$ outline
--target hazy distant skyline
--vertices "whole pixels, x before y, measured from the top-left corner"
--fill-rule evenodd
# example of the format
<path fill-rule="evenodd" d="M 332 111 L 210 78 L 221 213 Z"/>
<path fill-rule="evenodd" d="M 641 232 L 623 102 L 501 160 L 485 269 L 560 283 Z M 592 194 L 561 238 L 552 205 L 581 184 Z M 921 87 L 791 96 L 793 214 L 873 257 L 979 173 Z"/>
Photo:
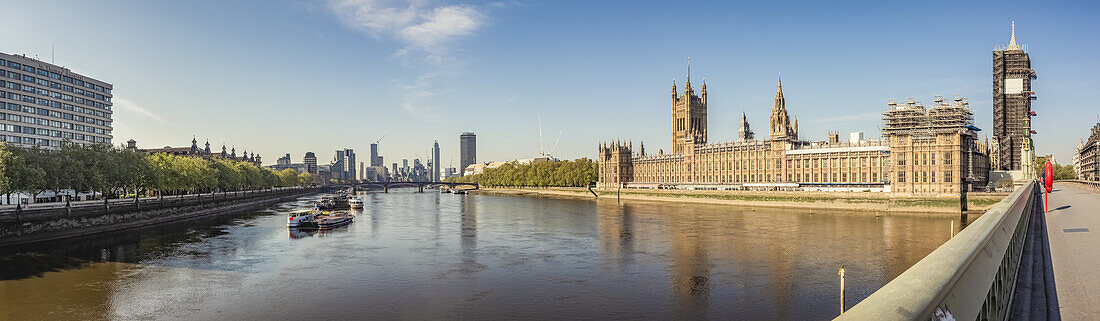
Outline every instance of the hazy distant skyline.
<path fill-rule="evenodd" d="M 113 1 L 99 2 L 41 1 L 6 3 L 0 52 L 36 56 L 114 85 L 114 145 L 135 138 L 141 147 L 187 146 L 193 136 L 219 150 L 222 144 L 261 154 L 266 165 L 289 152 L 297 163 L 308 150 L 317 153 L 319 163 L 328 163 L 336 149 L 353 148 L 366 163 L 370 143 L 385 135 L 379 147 L 387 165 L 404 159 L 427 158 L 433 141 L 440 141 L 442 165 L 458 167 L 458 135 L 464 130 L 477 133 L 479 161 L 529 158 L 538 154 L 538 117 L 542 118 L 544 144 L 550 145 L 559 131 L 563 132 L 555 155 L 562 158 L 595 157 L 597 142 L 618 139 L 645 143 L 648 151 L 669 150 L 669 92 L 673 79 L 683 88 L 687 58 L 691 56 L 693 85 L 708 79 L 709 142 L 733 141 L 742 110 L 759 137 L 765 136 L 778 72 L 782 72 L 787 109 L 798 118 L 803 139 L 824 141 L 827 131 L 863 131 L 871 138 L 879 137 L 880 115 L 889 100 L 911 97 L 930 105 L 934 95 L 968 97 L 982 136 L 991 134 L 992 49 L 1008 43 L 1011 21 L 1016 20 L 1017 41 L 1027 45 L 1037 74 L 1034 130 L 1038 155 L 1054 153 L 1060 162 L 1068 164 L 1075 145 L 1097 121 L 1095 85 L 1098 22 L 1092 16 L 1100 6 L 1093 2 L 888 3 L 866 2 L 702 3 L 549 1 L 476 1 L 286 0 L 282 1 Z"/>

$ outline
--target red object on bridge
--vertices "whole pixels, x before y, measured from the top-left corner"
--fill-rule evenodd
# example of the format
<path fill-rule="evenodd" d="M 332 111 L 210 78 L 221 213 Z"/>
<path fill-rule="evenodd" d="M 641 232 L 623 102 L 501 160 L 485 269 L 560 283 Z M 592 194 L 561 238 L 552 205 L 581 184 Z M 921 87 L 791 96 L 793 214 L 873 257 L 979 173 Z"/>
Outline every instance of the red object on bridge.
<path fill-rule="evenodd" d="M 1052 163 L 1048 161 L 1045 166 L 1044 175 L 1044 185 L 1045 189 L 1044 198 L 1044 213 L 1048 213 L 1049 194 L 1053 188 L 1053 167 Z"/>
<path fill-rule="evenodd" d="M 1048 161 L 1045 166 L 1045 172 L 1044 176 L 1045 180 L 1045 188 L 1047 193 L 1051 193 L 1053 186 L 1053 167 L 1052 163 Z"/>

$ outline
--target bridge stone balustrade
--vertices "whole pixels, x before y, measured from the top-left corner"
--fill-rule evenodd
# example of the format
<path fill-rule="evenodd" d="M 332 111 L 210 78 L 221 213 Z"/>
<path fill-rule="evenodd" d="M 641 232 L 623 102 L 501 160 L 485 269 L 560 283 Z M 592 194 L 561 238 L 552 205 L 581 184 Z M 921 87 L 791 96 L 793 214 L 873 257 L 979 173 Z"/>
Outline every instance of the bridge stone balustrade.
<path fill-rule="evenodd" d="M 839 316 L 836 320 L 1005 320 L 1012 310 L 1017 278 L 1021 260 L 1031 260 L 1022 257 L 1025 240 L 1029 233 L 1045 233 L 1044 229 L 1029 228 L 1033 216 L 1042 219 L 1041 189 L 1035 180 L 1016 190 L 952 238 L 864 300 Z"/>

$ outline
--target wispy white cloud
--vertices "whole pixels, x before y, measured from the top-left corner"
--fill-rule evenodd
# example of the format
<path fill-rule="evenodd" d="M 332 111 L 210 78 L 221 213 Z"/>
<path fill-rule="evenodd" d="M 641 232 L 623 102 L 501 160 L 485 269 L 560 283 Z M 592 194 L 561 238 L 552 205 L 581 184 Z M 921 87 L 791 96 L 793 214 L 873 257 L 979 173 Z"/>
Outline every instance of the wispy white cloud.
<path fill-rule="evenodd" d="M 485 25 L 485 15 L 481 8 L 468 5 L 431 3 L 427 0 L 326 0 L 328 9 L 348 28 L 364 32 L 377 39 L 393 40 L 401 44 L 400 48 L 394 51 L 392 57 L 403 60 L 405 66 L 420 73 L 419 77 L 411 78 L 403 77 L 391 79 L 392 86 L 400 93 L 401 105 L 408 114 L 423 120 L 437 123 L 441 122 L 440 107 L 436 102 L 440 93 L 445 92 L 446 82 L 458 76 L 457 70 L 464 64 L 451 56 L 450 48 L 459 39 L 473 34 Z"/>
<path fill-rule="evenodd" d="M 422 75 L 414 79 L 400 78 L 391 80 L 395 88 L 400 89 L 403 109 L 410 114 L 425 121 L 441 122 L 439 107 L 433 103 L 448 80 L 458 76 L 457 69 L 463 65 L 462 61 L 451 57 L 450 48 L 458 39 L 472 35 L 485 25 L 486 16 L 482 8 L 459 4 L 437 4 L 424 0 L 326 0 L 328 9 L 348 28 L 364 32 L 377 39 L 391 39 L 400 43 L 401 47 L 393 52 L 392 57 L 400 59 L 409 67 L 418 70 Z"/>
<path fill-rule="evenodd" d="M 429 73 L 419 77 L 415 80 L 411 81 L 403 80 L 393 80 L 393 86 L 401 89 L 403 103 L 401 108 L 412 115 L 423 120 L 435 123 L 441 123 L 442 120 L 438 111 L 438 107 L 431 103 L 432 99 L 438 95 L 436 79 L 442 75 L 438 73 Z"/>
<path fill-rule="evenodd" d="M 377 38 L 393 38 L 405 46 L 394 54 L 402 57 L 412 51 L 427 53 L 428 57 L 438 61 L 447 55 L 449 45 L 458 38 L 472 34 L 484 25 L 485 16 L 481 10 L 476 7 L 467 5 L 433 5 L 423 0 L 327 0 L 328 8 L 349 28 L 366 32 Z"/>
<path fill-rule="evenodd" d="M 114 97 L 114 107 L 119 110 L 132 113 L 142 117 L 152 119 L 163 124 L 164 120 L 162 118 L 147 109 L 136 104 L 124 98 Z"/>

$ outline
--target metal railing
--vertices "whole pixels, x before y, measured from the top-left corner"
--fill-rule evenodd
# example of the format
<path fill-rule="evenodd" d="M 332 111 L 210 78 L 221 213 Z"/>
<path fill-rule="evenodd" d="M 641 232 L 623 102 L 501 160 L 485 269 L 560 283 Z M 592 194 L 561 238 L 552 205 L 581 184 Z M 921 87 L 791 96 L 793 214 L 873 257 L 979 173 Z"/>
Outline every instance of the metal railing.
<path fill-rule="evenodd" d="M 1075 179 L 1073 180 L 1057 180 L 1054 182 L 1065 182 L 1078 183 L 1094 187 L 1100 187 L 1100 181 L 1096 181 L 1080 180 Z"/>
<path fill-rule="evenodd" d="M 105 204 L 103 200 L 72 202 L 66 206 L 66 202 L 39 203 L 17 209 L 15 205 L 6 205 L 0 209 L 0 223 L 15 221 L 43 219 L 51 219 L 59 217 L 97 215 L 115 212 L 122 212 L 140 210 L 148 210 L 218 202 L 242 200 L 265 196 L 277 196 L 308 192 L 315 189 L 310 188 L 289 187 L 239 191 L 165 196 L 161 198 L 155 197 L 127 198 L 111 199 Z"/>
<path fill-rule="evenodd" d="M 1039 190 L 1036 182 L 1032 181 L 1016 190 L 952 238 L 867 298 L 839 316 L 836 320 L 1003 320 L 1010 309 L 1015 282 L 1029 221 Z"/>

